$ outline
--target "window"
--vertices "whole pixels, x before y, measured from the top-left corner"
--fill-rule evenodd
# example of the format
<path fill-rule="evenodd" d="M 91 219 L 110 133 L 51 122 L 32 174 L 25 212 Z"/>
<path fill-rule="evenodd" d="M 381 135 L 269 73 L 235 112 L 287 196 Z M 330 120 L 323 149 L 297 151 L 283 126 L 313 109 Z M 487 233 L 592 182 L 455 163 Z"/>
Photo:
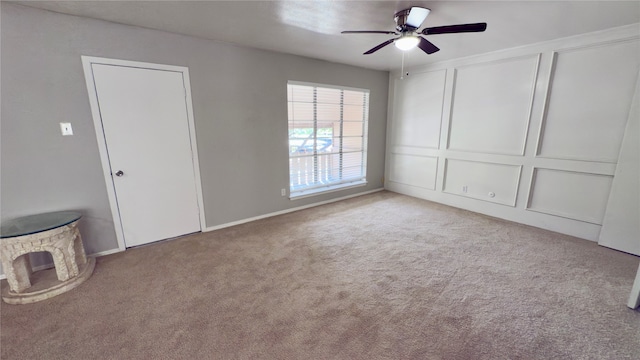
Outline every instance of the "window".
<path fill-rule="evenodd" d="M 366 184 L 366 160 L 369 90 L 356 89 L 306 83 L 288 82 L 288 88 L 289 177 L 290 178 L 290 198 L 300 197 L 338 189 Z"/>

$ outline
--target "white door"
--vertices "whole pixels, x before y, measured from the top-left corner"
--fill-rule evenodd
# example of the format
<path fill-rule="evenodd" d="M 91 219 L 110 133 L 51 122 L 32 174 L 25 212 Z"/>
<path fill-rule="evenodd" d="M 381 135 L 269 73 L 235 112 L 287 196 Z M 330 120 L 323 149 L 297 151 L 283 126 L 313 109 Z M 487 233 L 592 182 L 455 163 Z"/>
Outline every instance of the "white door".
<path fill-rule="evenodd" d="M 200 231 L 201 225 L 187 108 L 188 107 L 183 72 L 91 63 L 91 69 L 111 172 L 124 243 L 129 247 Z"/>

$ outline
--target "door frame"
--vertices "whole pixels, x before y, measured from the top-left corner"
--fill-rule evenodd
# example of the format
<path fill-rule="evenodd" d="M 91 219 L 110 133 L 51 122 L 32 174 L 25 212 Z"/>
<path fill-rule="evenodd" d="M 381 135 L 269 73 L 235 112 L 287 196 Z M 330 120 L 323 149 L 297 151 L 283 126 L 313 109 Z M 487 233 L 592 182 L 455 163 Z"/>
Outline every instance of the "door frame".
<path fill-rule="evenodd" d="M 206 224 L 204 210 L 204 204 L 196 139 L 189 72 L 188 67 L 105 58 L 88 56 L 81 56 L 92 115 L 108 198 L 113 218 L 118 247 L 122 251 L 126 250 L 122 221 L 118 207 L 116 193 L 110 165 L 106 140 L 99 108 L 98 97 L 93 75 L 92 64 L 98 64 L 177 72 L 182 74 L 184 88 L 192 157 L 200 223 L 200 231 L 204 231 Z"/>
<path fill-rule="evenodd" d="M 634 309 L 638 308 L 640 305 L 640 267 L 639 265 L 638 269 L 634 283 L 629 297 L 628 304 L 627 304 L 629 308 Z"/>

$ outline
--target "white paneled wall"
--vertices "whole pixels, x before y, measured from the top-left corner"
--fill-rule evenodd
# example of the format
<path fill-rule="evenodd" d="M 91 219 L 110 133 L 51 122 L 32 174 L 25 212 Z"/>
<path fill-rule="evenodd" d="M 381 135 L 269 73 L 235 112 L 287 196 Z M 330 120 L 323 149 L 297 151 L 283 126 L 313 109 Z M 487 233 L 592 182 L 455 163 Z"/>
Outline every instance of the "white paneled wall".
<path fill-rule="evenodd" d="M 622 143 L 609 198 L 599 240 L 599 244 L 629 253 L 640 254 L 640 129 L 640 97 L 636 95 L 629 118 Z M 640 94 L 640 80 L 636 88 L 636 94 Z M 640 271 L 635 283 L 640 287 Z"/>
<path fill-rule="evenodd" d="M 638 24 L 474 57 L 413 68 L 401 80 L 399 72 L 391 72 L 391 105 L 388 132 L 386 189 L 596 241 L 605 216 L 621 145 L 634 97 L 640 66 L 640 34 Z"/>

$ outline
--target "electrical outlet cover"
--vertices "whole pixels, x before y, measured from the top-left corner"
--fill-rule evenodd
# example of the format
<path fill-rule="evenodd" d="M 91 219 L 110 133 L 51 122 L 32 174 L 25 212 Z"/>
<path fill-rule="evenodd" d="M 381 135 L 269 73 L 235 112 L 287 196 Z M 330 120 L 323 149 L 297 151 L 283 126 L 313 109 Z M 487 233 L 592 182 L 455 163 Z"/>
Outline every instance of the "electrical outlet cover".
<path fill-rule="evenodd" d="M 73 131 L 72 128 L 71 123 L 62 123 L 61 121 L 60 126 L 62 135 L 65 136 L 73 135 Z"/>

